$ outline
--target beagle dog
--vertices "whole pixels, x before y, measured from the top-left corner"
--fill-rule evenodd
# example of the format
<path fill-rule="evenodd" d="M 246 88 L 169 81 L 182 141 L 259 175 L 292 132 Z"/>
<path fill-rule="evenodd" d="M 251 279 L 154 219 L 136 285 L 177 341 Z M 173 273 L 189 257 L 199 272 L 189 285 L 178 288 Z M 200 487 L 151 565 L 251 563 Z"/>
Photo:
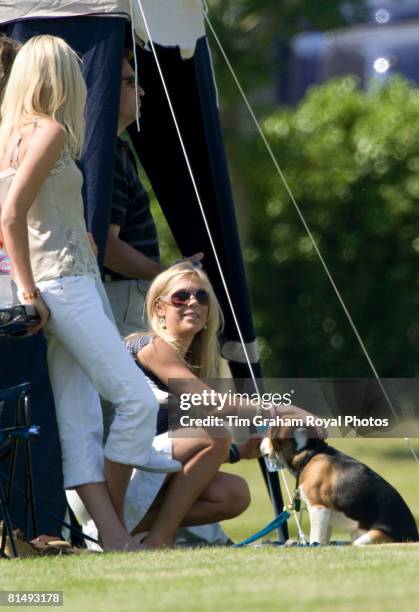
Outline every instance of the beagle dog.
<path fill-rule="evenodd" d="M 417 542 L 419 538 L 417 526 L 410 510 L 398 492 L 380 476 L 367 466 L 328 445 L 324 440 L 320 439 L 315 427 L 304 427 L 279 427 L 271 428 L 269 438 L 265 438 L 261 445 L 261 453 L 271 460 L 278 468 L 285 467 L 296 477 L 295 501 L 301 499 L 307 506 L 310 522 L 310 543 L 329 544 L 332 526 L 349 530 L 353 544 L 358 546 L 391 542 Z"/>

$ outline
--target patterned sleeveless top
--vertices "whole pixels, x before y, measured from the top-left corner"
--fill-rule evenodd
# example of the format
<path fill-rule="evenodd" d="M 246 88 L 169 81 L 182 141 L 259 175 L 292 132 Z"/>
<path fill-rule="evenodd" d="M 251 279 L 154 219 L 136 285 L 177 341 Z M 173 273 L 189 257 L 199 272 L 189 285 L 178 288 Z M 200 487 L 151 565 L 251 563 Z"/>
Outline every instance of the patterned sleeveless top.
<path fill-rule="evenodd" d="M 27 217 L 30 260 L 35 282 L 57 278 L 61 276 L 86 276 L 99 277 L 98 265 L 88 239 L 81 191 L 83 180 L 82 174 L 71 157 L 68 148 L 64 147 L 60 157 L 44 181 L 29 210 Z M 18 168 L 13 166 L 13 162 L 18 163 L 19 147 L 22 137 L 18 141 L 10 160 L 11 166 L 0 173 L 0 208 L 5 200 Z"/>
<path fill-rule="evenodd" d="M 157 418 L 157 435 L 168 431 L 168 413 L 167 409 L 168 389 L 166 385 L 152 372 L 141 364 L 137 358 L 137 353 L 139 352 L 153 340 L 152 336 L 146 335 L 142 335 L 133 340 L 129 340 L 126 344 L 128 350 L 134 359 L 137 365 L 143 372 L 149 384 L 155 393 L 159 401 L 160 407 Z"/>

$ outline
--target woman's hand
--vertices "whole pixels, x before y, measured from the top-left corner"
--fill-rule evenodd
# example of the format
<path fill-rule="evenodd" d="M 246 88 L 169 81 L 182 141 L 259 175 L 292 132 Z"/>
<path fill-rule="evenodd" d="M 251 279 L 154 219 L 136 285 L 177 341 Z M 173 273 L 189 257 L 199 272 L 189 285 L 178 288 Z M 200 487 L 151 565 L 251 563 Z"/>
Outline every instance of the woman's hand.
<path fill-rule="evenodd" d="M 202 269 L 202 259 L 204 258 L 204 254 L 203 252 L 199 252 L 191 256 L 185 257 L 182 258 L 182 261 L 191 263 L 196 267 L 199 269 Z"/>
<path fill-rule="evenodd" d="M 257 458 L 261 456 L 260 447 L 261 442 L 265 436 L 262 434 L 254 434 L 245 441 L 241 443 L 237 444 L 241 459 L 253 459 Z"/>
<path fill-rule="evenodd" d="M 40 296 L 35 299 L 30 301 L 30 303 L 24 302 L 27 304 L 35 307 L 40 318 L 39 323 L 35 326 L 29 328 L 27 335 L 33 335 L 37 333 L 47 322 L 50 316 L 50 311 L 48 307 L 44 301 L 41 296 Z"/>
<path fill-rule="evenodd" d="M 301 419 L 303 425 L 313 427 L 317 432 L 320 439 L 326 439 L 328 435 L 327 431 L 323 426 L 313 425 L 307 421 L 307 417 L 316 418 L 316 415 L 298 407 L 292 405 L 288 406 L 284 406 L 272 405 L 271 413 L 277 416 L 282 419 L 289 418 L 297 419 Z"/>

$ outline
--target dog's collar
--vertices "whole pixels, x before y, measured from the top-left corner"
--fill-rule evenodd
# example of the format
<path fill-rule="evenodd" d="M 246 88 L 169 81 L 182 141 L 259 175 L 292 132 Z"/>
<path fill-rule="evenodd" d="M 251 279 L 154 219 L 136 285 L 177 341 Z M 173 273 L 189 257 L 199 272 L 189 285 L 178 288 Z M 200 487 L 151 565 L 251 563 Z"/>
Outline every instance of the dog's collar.
<path fill-rule="evenodd" d="M 314 456 L 318 454 L 318 450 L 310 450 L 312 451 L 308 451 L 299 464 L 296 471 L 296 488 L 298 488 L 300 475 L 304 469 L 308 464 Z"/>
<path fill-rule="evenodd" d="M 299 452 L 308 451 L 300 463 L 295 473 L 296 480 L 293 499 L 291 504 L 287 507 L 292 511 L 296 512 L 300 512 L 301 506 L 301 499 L 299 487 L 299 482 L 301 474 L 305 467 L 306 467 L 313 457 L 322 452 L 327 445 L 325 442 L 324 445 L 322 443 L 321 448 L 312 449 L 304 448 Z"/>
<path fill-rule="evenodd" d="M 314 457 L 319 454 L 324 452 L 328 447 L 327 443 L 323 439 L 313 450 L 308 447 L 304 448 L 299 452 L 308 451 L 301 461 L 296 470 L 296 489 L 298 489 L 299 484 L 299 480 L 302 472 L 307 465 L 312 459 Z"/>

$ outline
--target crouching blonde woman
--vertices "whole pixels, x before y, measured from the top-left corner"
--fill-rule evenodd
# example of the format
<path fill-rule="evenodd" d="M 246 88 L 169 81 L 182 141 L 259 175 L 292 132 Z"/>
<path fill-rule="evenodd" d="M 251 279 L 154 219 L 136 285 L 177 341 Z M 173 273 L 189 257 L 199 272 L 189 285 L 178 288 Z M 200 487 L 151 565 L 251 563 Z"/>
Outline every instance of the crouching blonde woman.
<path fill-rule="evenodd" d="M 247 484 L 242 478 L 219 470 L 222 464 L 260 456 L 261 436 L 256 435 L 237 445 L 232 445 L 230 435 L 227 430 L 209 428 L 184 431 L 177 434 L 162 433 L 155 438 L 154 447 L 182 463 L 182 471 L 166 477 L 135 471 L 127 492 L 125 507 L 126 526 L 134 533 L 147 532 L 143 541 L 148 547 L 170 546 L 177 528 L 216 522 L 237 516 L 245 510 L 250 502 L 250 495 Z M 127 340 L 127 348 L 149 380 L 161 393 L 168 391 L 178 398 L 183 394 L 200 394 L 211 391 L 205 381 L 219 377 L 220 354 L 218 348 L 217 337 L 222 325 L 222 315 L 217 298 L 205 272 L 188 262 L 182 262 L 171 267 L 156 277 L 150 287 L 146 300 L 147 315 L 151 330 L 147 335 L 132 335 Z M 304 419 L 309 413 L 295 406 L 271 406 L 275 413 Z M 168 430 L 167 412 L 163 409 L 159 411 L 158 423 L 160 432 Z M 232 404 L 226 412 L 240 411 L 244 414 L 254 415 L 254 408 Z M 223 414 L 214 407 L 215 415 Z"/>
<path fill-rule="evenodd" d="M 181 466 L 163 456 L 151 455 L 151 447 L 156 428 L 157 403 L 152 392 L 125 349 L 116 329 L 105 313 L 98 289 L 99 272 L 86 232 L 81 194 L 82 176 L 74 161 L 82 151 L 84 136 L 84 111 L 86 90 L 76 54 L 62 39 L 51 36 L 38 36 L 29 40 L 17 54 L 4 95 L 1 111 L 0 140 L 0 185 L 1 231 L 12 265 L 21 300 L 36 307 L 41 320 L 34 333 L 43 327 L 48 343 L 48 364 L 62 449 L 64 484 L 67 489 L 76 489 L 98 528 L 104 550 L 138 550 L 142 548 L 131 536 L 124 525 L 123 508 L 126 489 L 134 465 L 142 469 L 173 471 Z M 105 449 L 102 448 L 102 416 L 98 392 L 116 406 L 116 414 Z"/>
<path fill-rule="evenodd" d="M 240 444 L 232 446 L 230 433 L 224 428 L 192 428 L 180 435 L 168 433 L 167 406 L 163 406 L 159 413 L 158 430 L 163 432 L 154 439 L 154 448 L 181 463 L 183 469 L 172 475 L 154 474 L 136 470 L 128 487 L 125 503 L 125 523 L 133 535 L 140 534 L 143 544 L 150 548 L 168 547 L 172 545 L 178 528 L 207 524 L 233 518 L 243 513 L 250 503 L 249 487 L 243 478 L 220 470 L 221 464 L 259 457 L 260 437 L 255 436 Z M 178 396 L 184 392 L 200 392 L 208 388 L 201 379 L 215 378 L 218 374 L 219 358 L 217 335 L 222 324 L 222 314 L 216 297 L 206 274 L 189 262 L 182 262 L 171 267 L 156 277 L 150 287 L 146 300 L 147 314 L 151 329 L 147 334 L 133 334 L 127 340 L 127 347 L 137 363 L 139 375 L 143 371 L 163 403 L 169 391 Z M 94 528 L 75 495 L 67 496 L 75 513 L 88 535 L 95 535 Z"/>

